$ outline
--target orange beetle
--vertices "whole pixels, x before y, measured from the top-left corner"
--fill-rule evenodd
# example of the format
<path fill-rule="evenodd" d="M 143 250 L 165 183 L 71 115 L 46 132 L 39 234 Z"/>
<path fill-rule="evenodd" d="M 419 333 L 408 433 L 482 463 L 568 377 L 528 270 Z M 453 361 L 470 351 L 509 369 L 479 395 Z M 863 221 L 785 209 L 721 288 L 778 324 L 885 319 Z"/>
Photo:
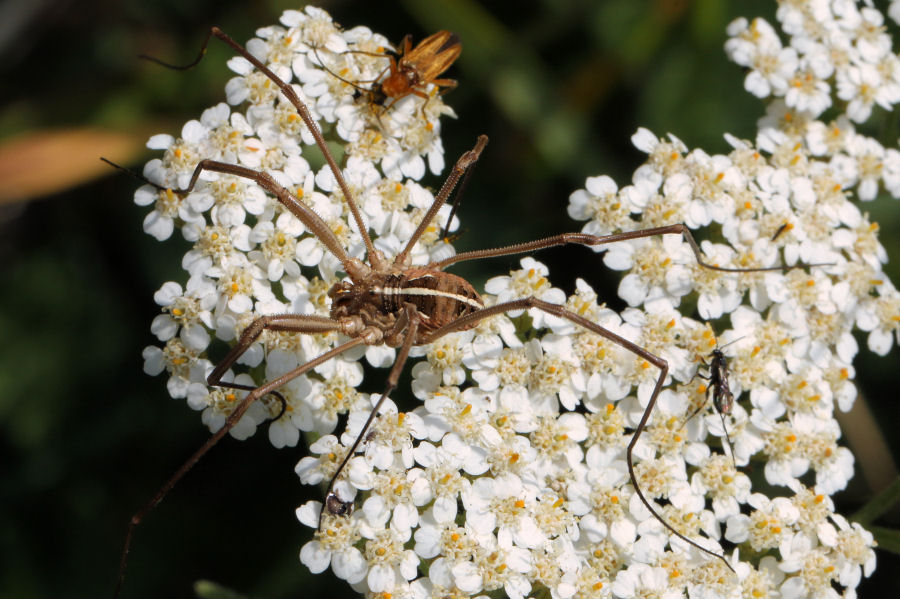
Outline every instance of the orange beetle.
<path fill-rule="evenodd" d="M 427 101 L 429 97 L 423 90 L 429 83 L 449 89 L 456 87 L 457 83 L 454 79 L 437 78 L 452 65 L 461 53 L 461 44 L 458 36 L 454 33 L 442 30 L 426 38 L 413 48 L 410 35 L 405 36 L 401 44 L 400 58 L 396 60 L 390 55 L 389 74 L 380 85 L 380 92 L 387 98 L 391 98 L 391 102 L 385 107 L 385 111 L 396 101 L 411 94 L 421 97 Z"/>

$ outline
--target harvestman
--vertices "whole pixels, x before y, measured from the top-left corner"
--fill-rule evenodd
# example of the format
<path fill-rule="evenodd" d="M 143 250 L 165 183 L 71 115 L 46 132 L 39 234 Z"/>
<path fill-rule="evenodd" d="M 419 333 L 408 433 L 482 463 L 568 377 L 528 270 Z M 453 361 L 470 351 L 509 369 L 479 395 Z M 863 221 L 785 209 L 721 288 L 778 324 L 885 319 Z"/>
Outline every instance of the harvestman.
<path fill-rule="evenodd" d="M 620 346 L 658 368 L 660 372 L 646 408 L 626 450 L 626 462 L 636 493 L 644 505 L 672 534 L 731 567 L 726 558 L 685 537 L 659 515 L 638 486 L 633 467 L 633 450 L 649 419 L 668 373 L 668 362 L 632 342 L 560 306 L 530 296 L 487 307 L 469 282 L 442 270 L 463 261 L 519 254 L 565 244 L 594 246 L 667 234 L 682 234 L 702 267 L 723 272 L 740 272 L 789 269 L 789 266 L 747 269 L 721 267 L 704 262 L 700 248 L 685 225 L 677 224 L 601 236 L 580 233 L 565 233 L 510 246 L 466 252 L 420 267 L 411 266 L 410 253 L 463 175 L 477 161 L 488 140 L 481 135 L 473 149 L 460 156 L 423 219 L 403 249 L 391 261 L 375 248 L 352 194 L 319 129 L 294 89 L 217 27 L 210 32 L 264 73 L 293 105 L 312 134 L 344 196 L 353 219 L 362 236 L 369 263 L 350 257 L 325 222 L 288 190 L 276 182 L 271 175 L 245 167 L 212 160 L 202 160 L 196 168 L 187 188 L 175 192 L 184 195 L 192 190 L 203 170 L 250 179 L 277 198 L 340 262 L 347 278 L 331 287 L 332 310 L 329 317 L 294 314 L 283 314 L 258 317 L 244 330 L 237 343 L 207 378 L 208 385 L 249 391 L 219 429 L 164 483 L 154 497 L 131 518 L 122 553 L 116 592 L 121 589 L 134 530 L 196 462 L 234 427 L 253 403 L 314 368 L 357 346 L 382 344 L 400 349 L 387 378 L 386 388 L 327 486 L 323 510 L 338 515 L 350 512 L 350 502 L 343 502 L 334 491 L 335 481 L 364 438 L 384 401 L 394 390 L 412 347 L 429 344 L 449 333 L 471 329 L 482 320 L 510 311 L 534 309 L 565 319 Z M 288 372 L 256 388 L 221 380 L 227 371 L 265 330 L 309 334 L 339 332 L 351 339 Z"/>

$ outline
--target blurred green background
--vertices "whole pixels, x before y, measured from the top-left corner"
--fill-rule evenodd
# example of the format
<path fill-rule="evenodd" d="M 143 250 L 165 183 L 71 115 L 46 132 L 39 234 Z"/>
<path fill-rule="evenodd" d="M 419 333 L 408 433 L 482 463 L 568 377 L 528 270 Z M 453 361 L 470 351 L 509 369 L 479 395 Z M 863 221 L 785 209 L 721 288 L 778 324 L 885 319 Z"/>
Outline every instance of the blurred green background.
<path fill-rule="evenodd" d="M 213 23 L 242 42 L 294 4 L 280 1 L 5 0 L 0 7 L 0 148 L 0 466 L 0 597 L 111 597 L 127 519 L 208 435 L 197 414 L 167 396 L 164 378 L 143 375 L 141 349 L 155 342 L 148 328 L 158 310 L 151 295 L 166 280 L 184 281 L 179 265 L 185 242 L 157 243 L 141 231 L 145 210 L 132 204 L 135 181 L 101 165 L 100 154 L 137 168 L 151 155 L 142 147 L 150 133 L 179 133 L 182 123 L 224 99 L 229 50 L 214 42 L 205 61 L 188 73 L 169 71 L 135 58 L 144 52 L 179 64 L 190 61 Z M 580 229 L 565 214 L 568 197 L 589 175 L 610 174 L 622 186 L 643 158 L 628 141 L 638 125 L 676 134 L 691 147 L 727 153 L 722 131 L 750 139 L 762 105 L 742 91 L 743 73 L 724 59 L 725 24 L 738 15 L 758 15 L 763 2 L 711 0 L 552 0 L 481 4 L 467 0 L 374 2 L 346 1 L 320 2 L 345 27 L 365 24 L 395 40 L 448 28 L 460 34 L 464 54 L 449 73 L 460 85 L 445 98 L 460 118 L 443 122 L 448 163 L 485 133 L 492 139 L 466 192 L 461 215 L 466 232 L 456 247 L 472 249 Z M 255 597 L 324 597 L 350 590 L 325 576 L 310 577 L 296 556 L 310 533 L 296 522 L 293 509 L 310 497 L 291 470 L 306 448 L 272 450 L 263 434 L 243 444 L 227 439 L 202 461 L 138 530 L 123 597 L 192 596 L 192 582 L 208 578 Z M 845 423 L 845 433 L 858 456 L 857 475 L 849 489 L 835 497 L 843 514 L 851 514 L 896 476 L 892 456 L 898 455 L 896 389 L 900 388 L 900 362 L 896 351 L 886 358 L 865 357 L 857 366 L 862 392 L 882 426 L 880 431 L 861 416 Z M 592 252 L 574 248 L 541 253 L 557 285 L 571 292 L 576 277 L 586 277 L 616 307 L 615 283 Z M 899 256 L 897 202 L 882 198 L 865 206 L 882 225 L 882 239 L 893 257 Z M 898 560 L 880 551 L 878 572 L 860 588 L 861 596 L 896 588 Z M 512 258 L 456 269 L 479 283 L 517 263 Z M 884 139 L 897 139 L 893 122 L 877 132 Z M 897 527 L 896 510 L 876 523 Z"/>

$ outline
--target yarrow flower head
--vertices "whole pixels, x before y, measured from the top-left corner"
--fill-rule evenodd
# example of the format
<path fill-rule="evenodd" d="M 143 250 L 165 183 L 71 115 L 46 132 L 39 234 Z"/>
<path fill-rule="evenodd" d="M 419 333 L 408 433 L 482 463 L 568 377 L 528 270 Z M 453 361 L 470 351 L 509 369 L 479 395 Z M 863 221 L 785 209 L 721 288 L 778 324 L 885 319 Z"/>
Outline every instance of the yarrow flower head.
<path fill-rule="evenodd" d="M 853 328 L 868 332 L 868 349 L 884 356 L 900 333 L 900 296 L 881 268 L 887 258 L 875 224 L 857 206 L 884 191 L 900 197 L 900 153 L 856 131 L 878 107 L 889 110 L 900 101 L 900 69 L 877 10 L 849 1 L 782 3 L 776 27 L 759 18 L 731 23 L 725 52 L 748 70 L 746 89 L 767 102 L 755 141 L 726 136 L 732 151 L 714 156 L 641 128 L 631 141 L 648 156 L 626 187 L 605 176 L 592 177 L 570 197 L 569 214 L 594 236 L 681 223 L 704 231 L 701 266 L 689 242 L 673 234 L 597 246 L 607 267 L 624 272 L 618 293 L 630 306 L 620 314 L 606 307 L 584 280 L 570 297 L 552 285 L 548 267 L 528 255 L 509 273 L 489 280 L 481 299 L 486 306 L 526 297 L 558 305 L 614 334 L 606 337 L 550 312 L 527 306 L 413 348 L 412 393 L 421 403 L 407 413 L 387 400 L 334 486 L 340 509 L 313 501 L 297 508 L 298 521 L 315 531 L 299 557 L 313 573 L 329 568 L 359 591 L 379 596 L 478 596 L 500 590 L 515 598 L 549 591 L 553 597 L 810 596 L 850 595 L 875 564 L 872 535 L 835 512 L 831 498 L 853 476 L 853 455 L 842 446 L 834 409 L 849 410 L 855 398 Z M 314 136 L 268 78 L 238 56 L 224 102 L 185 125 L 179 137 L 155 135 L 148 145 L 164 154 L 146 165 L 136 204 L 153 207 L 144 223 L 147 233 L 164 240 L 178 227 L 193 246 L 184 259 L 187 283 L 165 283 L 155 297 L 163 311 L 151 328 L 163 346 L 144 350 L 146 372 L 168 374 L 170 395 L 186 399 L 212 430 L 220 429 L 248 390 L 277 379 L 348 340 L 336 331 L 304 335 L 265 329 L 222 379 L 230 388 L 209 387 L 209 346 L 235 342 L 259 316 L 292 313 L 328 318 L 343 266 L 325 244 L 273 197 L 245 177 L 204 172 L 191 192 L 183 194 L 200 159 L 214 159 L 266 173 L 317 214 L 352 258 L 373 259 L 330 170 L 311 170 Z M 388 40 L 363 27 L 343 31 L 320 8 L 285 12 L 279 25 L 260 29 L 246 49 L 294 89 L 330 140 L 344 146 L 343 174 L 378 253 L 396 255 L 412 236 L 435 197 L 416 180 L 443 167 L 439 116 L 452 113 L 432 86 L 385 107 L 360 89 L 386 73 Z M 365 392 L 363 358 L 374 369 L 394 365 L 396 350 L 372 342 L 329 358 L 253 405 L 230 432 L 242 439 L 265 427 L 274 446 L 294 446 L 307 434 L 311 451 L 295 468 L 304 484 L 326 484 L 337 472 L 380 396 Z M 450 215 L 444 206 L 409 255 L 412 265 L 440 262 L 453 250 L 438 234 Z M 708 402 L 717 389 L 709 360 L 717 348 L 726 356 L 730 410 Z M 762 494 L 742 470 L 756 464 L 776 494 Z M 655 389 L 659 371 L 645 353 L 664 359 L 669 368 L 661 394 Z M 633 447 L 634 480 L 625 455 L 643 418 L 643 433 Z M 614 340 L 616 334 L 643 349 L 640 354 Z M 650 514 L 641 493 L 667 525 Z M 714 560 L 684 538 L 720 556 Z"/>

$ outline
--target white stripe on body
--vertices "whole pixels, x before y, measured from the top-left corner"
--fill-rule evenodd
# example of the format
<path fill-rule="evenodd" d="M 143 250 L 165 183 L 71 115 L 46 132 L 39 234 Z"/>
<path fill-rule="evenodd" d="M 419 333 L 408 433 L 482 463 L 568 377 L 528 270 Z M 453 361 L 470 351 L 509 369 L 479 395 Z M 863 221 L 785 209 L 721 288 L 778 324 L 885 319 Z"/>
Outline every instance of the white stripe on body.
<path fill-rule="evenodd" d="M 450 298 L 470 306 L 476 309 L 482 309 L 484 306 L 476 300 L 462 295 L 425 288 L 390 288 L 386 289 L 379 287 L 374 287 L 373 292 L 388 295 L 432 296 L 436 296 Z"/>

